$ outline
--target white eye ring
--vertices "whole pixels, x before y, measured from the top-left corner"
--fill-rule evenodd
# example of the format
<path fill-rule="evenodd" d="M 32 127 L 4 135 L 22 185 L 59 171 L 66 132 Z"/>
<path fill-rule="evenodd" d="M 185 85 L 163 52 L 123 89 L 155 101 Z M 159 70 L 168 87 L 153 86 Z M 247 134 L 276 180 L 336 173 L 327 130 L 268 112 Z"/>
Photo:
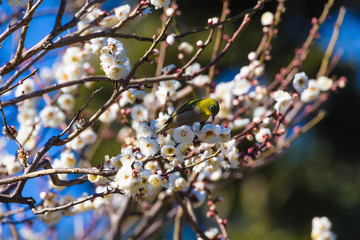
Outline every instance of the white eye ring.
<path fill-rule="evenodd" d="M 213 112 L 214 110 L 214 106 L 212 104 L 210 107 L 210 111 Z"/>

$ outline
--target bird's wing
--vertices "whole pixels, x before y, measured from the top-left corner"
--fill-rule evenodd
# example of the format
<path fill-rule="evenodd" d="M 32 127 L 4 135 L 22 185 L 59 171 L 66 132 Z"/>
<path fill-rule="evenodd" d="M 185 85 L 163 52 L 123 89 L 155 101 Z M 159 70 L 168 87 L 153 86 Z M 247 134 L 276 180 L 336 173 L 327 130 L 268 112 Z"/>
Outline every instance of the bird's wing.
<path fill-rule="evenodd" d="M 188 102 L 181 107 L 179 109 L 172 113 L 172 114 L 169 118 L 165 123 L 165 125 L 170 123 L 174 117 L 182 113 L 191 109 L 194 109 L 196 107 L 196 103 L 202 99 L 197 99 L 199 100 L 193 100 Z"/>

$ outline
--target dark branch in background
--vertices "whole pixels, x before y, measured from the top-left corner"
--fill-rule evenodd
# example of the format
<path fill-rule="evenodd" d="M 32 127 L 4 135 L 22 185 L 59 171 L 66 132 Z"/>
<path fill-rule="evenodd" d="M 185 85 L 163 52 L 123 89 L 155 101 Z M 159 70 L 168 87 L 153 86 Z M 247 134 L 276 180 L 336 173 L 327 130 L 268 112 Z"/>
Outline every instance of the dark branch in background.
<path fill-rule="evenodd" d="M 15 55 L 14 62 L 17 63 L 21 61 L 21 57 L 23 49 L 24 49 L 24 45 L 27 32 L 30 22 L 29 23 L 29 24 L 24 25 L 22 29 L 21 33 L 17 50 Z M 29 0 L 27 6 L 27 11 L 28 13 L 31 9 L 33 5 L 33 0 Z M 32 18 L 32 16 L 30 19 L 31 22 Z"/>
<path fill-rule="evenodd" d="M 32 17 L 35 12 L 35 11 L 40 5 L 43 1 L 44 0 L 38 0 L 35 5 L 34 5 L 27 11 L 22 19 L 18 21 L 14 24 L 13 25 L 8 27 L 0 36 L 0 43 L 1 43 L 14 32 L 18 29 L 24 26 L 24 25 L 28 25 L 32 19 Z M 3 75 L 2 73 L 1 75 Z"/>
<path fill-rule="evenodd" d="M 66 132 L 70 130 L 73 125 L 76 121 L 79 121 L 80 116 L 83 110 L 87 107 L 88 107 L 91 100 L 96 94 L 102 90 L 102 88 L 100 88 L 98 89 L 92 93 L 90 97 L 89 97 L 87 101 L 78 112 L 68 125 L 58 136 L 59 138 L 63 136 Z"/>
<path fill-rule="evenodd" d="M 96 193 L 89 196 L 78 199 L 74 201 L 72 201 L 64 205 L 63 205 L 56 207 L 46 207 L 39 210 L 36 210 L 36 208 L 32 208 L 32 212 L 36 215 L 43 214 L 49 212 L 53 212 L 67 209 L 71 207 L 82 203 L 86 201 L 92 200 L 99 197 L 103 197 L 110 194 L 122 194 L 122 192 L 121 191 L 117 189 L 112 189 L 114 190 L 107 190 L 101 193 Z"/>

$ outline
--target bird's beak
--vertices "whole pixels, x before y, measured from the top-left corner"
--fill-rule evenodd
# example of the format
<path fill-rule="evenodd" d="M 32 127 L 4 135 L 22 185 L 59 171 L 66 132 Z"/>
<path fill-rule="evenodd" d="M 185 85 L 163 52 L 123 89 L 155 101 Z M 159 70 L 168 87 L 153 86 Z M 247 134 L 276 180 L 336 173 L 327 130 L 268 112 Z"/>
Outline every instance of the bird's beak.
<path fill-rule="evenodd" d="M 215 115 L 212 111 L 212 121 L 213 123 L 215 119 Z"/>

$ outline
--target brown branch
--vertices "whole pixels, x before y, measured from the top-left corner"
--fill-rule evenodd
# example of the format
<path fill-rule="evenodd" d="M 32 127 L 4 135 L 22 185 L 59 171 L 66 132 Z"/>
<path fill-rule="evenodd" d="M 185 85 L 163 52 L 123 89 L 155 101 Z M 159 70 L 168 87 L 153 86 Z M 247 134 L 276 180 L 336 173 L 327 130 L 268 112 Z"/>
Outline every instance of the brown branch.
<path fill-rule="evenodd" d="M 175 38 L 182 38 L 189 35 L 196 33 L 197 33 L 211 29 L 213 29 L 217 27 L 226 24 L 224 23 L 234 22 L 239 19 L 247 15 L 248 14 L 252 15 L 263 8 L 263 4 L 266 2 L 271 1 L 269 0 L 260 0 L 256 6 L 257 7 L 247 9 L 242 12 L 239 14 L 233 17 L 228 18 L 223 21 L 220 21 L 216 24 L 211 25 L 203 28 L 192 30 L 179 35 L 175 36 Z"/>
<path fill-rule="evenodd" d="M 24 81 L 32 76 L 37 73 L 39 69 L 36 69 L 29 74 L 23 78 L 17 83 L 1 92 L 0 91 L 0 96 L 9 91 L 10 91 L 16 87 L 22 84 L 23 84 Z"/>
<path fill-rule="evenodd" d="M 162 227 L 164 227 L 166 223 L 176 215 L 177 209 L 176 207 L 167 212 L 167 213 L 163 218 L 153 223 L 149 226 L 147 228 L 145 232 L 141 235 L 140 235 L 138 239 L 141 240 L 146 240 L 150 238 L 156 231 Z"/>
<path fill-rule="evenodd" d="M 174 228 L 173 239 L 176 240 L 182 240 L 183 238 L 184 220 L 184 215 L 183 210 L 180 206 L 177 210 L 175 219 Z"/>
<path fill-rule="evenodd" d="M 128 214 L 130 209 L 129 209 L 131 202 L 132 204 L 132 200 L 130 197 L 126 197 L 124 201 L 122 201 L 122 204 L 118 211 L 116 215 L 116 219 L 115 232 L 113 236 L 113 240 L 121 239 L 122 231 L 122 227 L 121 227 Z"/>
<path fill-rule="evenodd" d="M 61 27 L 61 22 L 63 15 L 64 14 L 67 0 L 61 0 L 61 1 L 57 14 L 55 22 L 53 29 L 52 33 L 53 32 L 55 32 L 57 30 Z"/>
<path fill-rule="evenodd" d="M 258 11 L 258 10 L 263 8 L 264 4 L 265 1 L 258 1 L 258 2 L 252 9 L 252 11 L 247 11 L 249 12 L 244 15 L 244 18 L 242 22 L 238 28 L 232 36 L 228 41 L 228 42 L 220 53 L 213 59 L 204 67 L 196 74 L 200 74 L 206 71 L 223 57 L 223 56 L 229 49 L 232 45 L 235 40 L 239 35 L 240 33 L 248 23 L 250 21 L 250 17 Z"/>
<path fill-rule="evenodd" d="M 10 221 L 10 226 L 11 232 L 15 240 L 19 240 L 20 238 L 19 239 L 19 234 L 14 224 L 14 222 L 11 215 L 8 217 Z M 6 207 L 7 211 L 10 211 L 10 207 L 9 204 L 6 204 Z"/>
<path fill-rule="evenodd" d="M 204 50 L 209 44 L 211 41 L 214 31 L 212 28 L 211 30 L 206 41 L 205 40 L 204 46 L 200 47 L 191 59 L 182 67 L 180 69 L 178 73 L 179 76 L 187 67 L 188 67 L 195 61 Z"/>
<path fill-rule="evenodd" d="M 14 62 L 17 63 L 21 61 L 22 52 L 24 48 L 24 45 L 26 37 L 27 32 L 30 22 L 29 23 L 24 25 L 22 29 L 19 41 L 18 47 L 15 54 Z M 29 0 L 27 6 L 27 11 L 28 13 L 31 9 L 33 5 L 33 0 Z M 32 18 L 32 16 L 30 19 L 31 22 Z"/>
<path fill-rule="evenodd" d="M 28 62 L 20 69 L 15 72 L 4 84 L 0 89 L 0 92 L 4 92 L 7 88 L 8 89 L 11 84 L 21 75 L 31 68 L 35 62 L 36 62 L 44 56 L 48 51 L 43 51 L 41 52 Z"/>
<path fill-rule="evenodd" d="M 227 231 L 226 221 L 223 221 L 225 220 L 221 218 L 218 212 L 216 205 L 216 200 L 213 198 L 209 189 L 205 189 L 207 190 L 207 194 L 208 200 L 207 204 L 209 207 L 211 213 L 214 216 L 224 238 L 225 239 L 230 239 L 229 235 Z"/>
<path fill-rule="evenodd" d="M 45 164 L 47 165 L 44 166 L 45 170 L 41 170 L 21 175 L 22 176 L 17 176 L 0 180 L 0 185 L 6 184 L 10 184 L 11 183 L 38 177 L 50 175 L 52 180 L 55 180 L 53 184 L 60 186 L 69 186 L 74 185 L 74 183 L 78 184 L 88 181 L 84 179 L 76 179 L 68 181 L 60 180 L 56 177 L 53 177 L 57 174 L 83 174 L 98 175 L 106 177 L 116 175 L 117 171 L 115 170 L 103 170 L 95 169 L 73 168 L 53 168 L 49 165 Z"/>
<path fill-rule="evenodd" d="M 317 77 L 317 78 L 324 75 L 327 71 L 329 62 L 329 60 L 332 54 L 339 36 L 340 28 L 342 24 L 345 14 L 346 10 L 345 7 L 341 7 L 339 12 L 337 20 L 334 26 L 334 28 L 332 36 L 326 51 L 322 60 L 321 66 L 318 72 Z"/>
<path fill-rule="evenodd" d="M 47 47 L 48 50 L 55 49 L 70 45 L 75 43 L 88 41 L 88 40 L 101 37 L 110 37 L 117 38 L 130 39 L 134 39 L 140 41 L 153 42 L 152 38 L 145 37 L 134 34 L 129 34 L 117 33 L 110 30 L 104 30 L 104 31 L 92 33 L 87 35 L 82 36 L 72 35 L 65 37 L 62 38 L 52 43 L 48 46 Z"/>
<path fill-rule="evenodd" d="M 293 78 L 293 77 L 298 71 L 302 65 L 303 61 L 305 60 L 310 49 L 313 43 L 317 37 L 317 33 L 320 27 L 323 23 L 328 15 L 331 8 L 335 0 L 329 0 L 325 5 L 323 10 L 318 20 L 314 23 L 309 35 L 303 44 L 301 49 L 297 50 L 293 59 L 283 72 L 280 73 L 275 79 L 268 87 L 268 91 L 273 90 L 279 83 L 283 83 L 282 90 Z M 273 101 L 269 101 L 267 104 L 271 105 Z"/>
<path fill-rule="evenodd" d="M 44 214 L 48 212 L 54 212 L 64 210 L 71 207 L 82 203 L 86 201 L 92 200 L 99 197 L 103 197 L 110 194 L 114 194 L 117 193 L 122 194 L 122 192 L 121 191 L 117 189 L 112 189 L 114 190 L 107 190 L 101 193 L 96 193 L 92 195 L 75 200 L 63 205 L 55 207 L 46 207 L 42 209 L 38 210 L 37 210 L 34 208 L 32 208 L 32 211 L 35 215 Z"/>
<path fill-rule="evenodd" d="M 58 136 L 59 138 L 63 136 L 66 132 L 70 130 L 73 124 L 77 121 L 78 121 L 82 111 L 87 107 L 88 107 L 91 100 L 96 94 L 102 90 L 102 87 L 92 92 L 92 93 L 90 97 L 89 97 L 87 101 L 81 108 L 76 115 L 71 121 L 68 125 Z"/>
<path fill-rule="evenodd" d="M 163 208 L 165 203 L 165 200 L 169 198 L 165 192 L 161 192 L 158 196 L 158 198 L 156 202 L 151 208 L 151 209 L 144 213 L 141 220 L 133 232 L 129 239 L 136 239 L 145 231 L 149 224 L 150 223 L 155 219 Z"/>
<path fill-rule="evenodd" d="M 14 24 L 6 29 L 0 36 L 0 43 L 2 42 L 9 36 L 18 29 L 25 25 L 29 24 L 32 19 L 32 17 L 35 12 L 35 11 L 40 5 L 43 1 L 44 0 L 38 0 L 34 6 L 33 6 L 27 11 L 22 19 L 18 21 Z"/>
<path fill-rule="evenodd" d="M 214 46 L 211 57 L 211 61 L 212 60 L 217 56 L 220 46 L 223 35 L 224 30 L 224 26 L 219 26 L 216 36 Z M 222 12 L 220 17 L 220 21 L 224 21 L 228 13 L 229 1 L 230 0 L 224 0 L 223 3 Z M 209 70 L 209 75 L 208 73 L 210 84 L 211 84 L 212 81 L 214 76 L 215 70 L 215 65 L 212 65 Z M 210 91 L 210 85 L 208 86 L 206 88 L 206 97 L 209 97 Z"/>
<path fill-rule="evenodd" d="M 173 191 L 173 194 L 176 201 L 180 206 L 183 209 L 185 216 L 193 229 L 197 235 L 197 237 L 200 237 L 205 240 L 209 240 L 208 239 L 204 233 L 201 230 L 198 226 L 195 219 L 193 219 L 188 210 L 186 206 L 180 196 L 177 192 Z"/>
<path fill-rule="evenodd" d="M 13 70 L 22 62 L 30 58 L 43 50 L 47 50 L 48 45 L 52 42 L 53 39 L 61 33 L 75 26 L 86 13 L 87 15 L 87 9 L 94 5 L 94 4 L 99 3 L 106 0 L 94 0 L 87 3 L 76 13 L 71 21 L 45 36 L 42 40 L 22 54 L 22 61 L 18 63 L 15 63 L 14 58 L 6 64 L 0 68 L 0 75 L 2 76 L 8 73 Z M 8 80 L 3 86 L 0 90 L 2 90 L 12 84 L 12 81 Z M 40 0 L 32 7 L 34 8 L 38 4 L 44 0 Z M 0 38 L 1 40 L 1 35 Z"/>
<path fill-rule="evenodd" d="M 7 137 L 11 139 L 12 140 L 14 140 L 20 149 L 23 149 L 22 145 L 20 143 L 17 139 L 15 135 L 14 136 L 15 132 L 14 133 L 12 129 L 11 130 L 7 123 L 6 118 L 6 116 L 3 110 L 3 107 L 0 99 L 0 113 L 1 113 L 4 125 L 4 126 L 6 129 L 6 131 L 8 135 Z M 16 132 L 16 129 L 15 130 Z"/>

